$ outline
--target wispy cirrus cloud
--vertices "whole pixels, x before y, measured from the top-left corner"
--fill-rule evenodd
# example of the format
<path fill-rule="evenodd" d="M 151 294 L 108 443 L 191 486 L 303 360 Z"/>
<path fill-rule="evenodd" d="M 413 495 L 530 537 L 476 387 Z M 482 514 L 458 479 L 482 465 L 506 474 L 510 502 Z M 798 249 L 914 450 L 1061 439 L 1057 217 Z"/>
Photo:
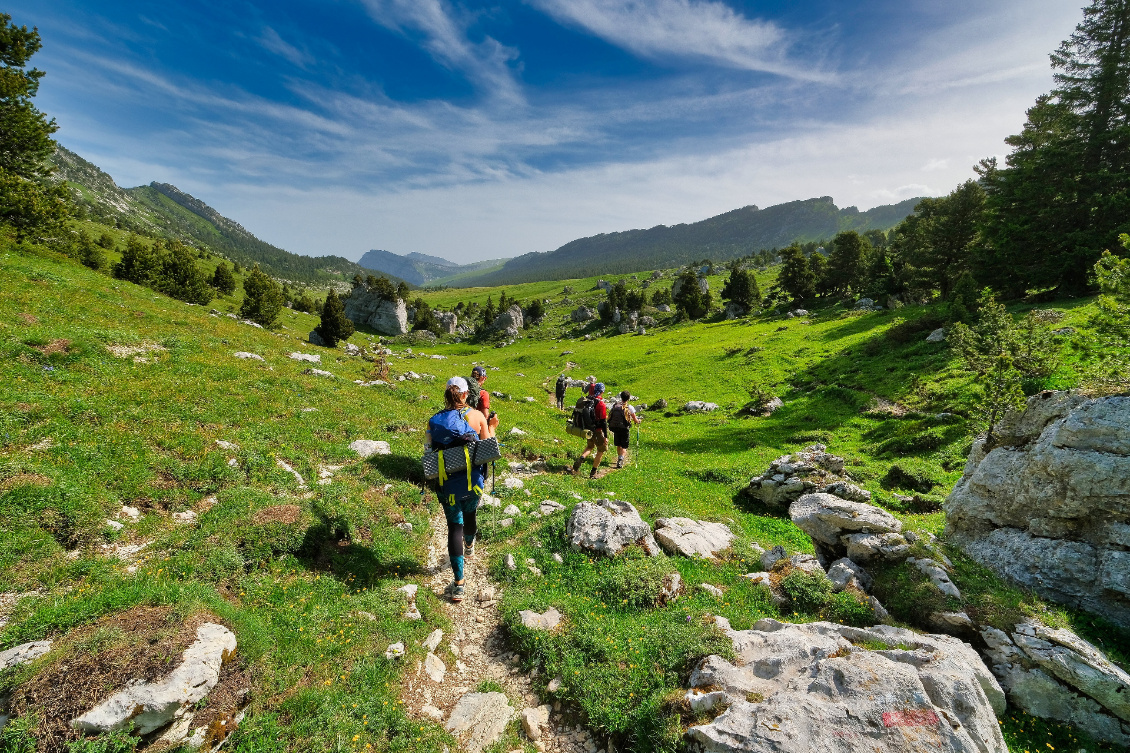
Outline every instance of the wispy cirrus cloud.
<path fill-rule="evenodd" d="M 829 80 L 833 76 L 789 57 L 790 38 L 786 31 L 774 23 L 747 18 L 726 4 L 712 0 L 526 0 L 559 22 L 579 27 L 613 44 L 650 59 L 678 58 L 703 60 L 727 67 L 775 74 L 802 80 Z"/>
<path fill-rule="evenodd" d="M 267 26 L 255 39 L 263 48 L 289 61 L 297 67 L 304 68 L 314 61 L 313 55 L 300 49 L 284 40 L 275 29 Z"/>
<path fill-rule="evenodd" d="M 521 102 L 523 98 L 510 67 L 510 62 L 517 57 L 517 51 L 503 45 L 488 35 L 478 42 L 472 42 L 468 35 L 468 19 L 459 17 L 450 3 L 445 0 L 361 0 L 373 21 L 386 28 L 406 34 L 418 34 L 422 36 L 421 46 L 441 65 L 464 74 L 484 92 L 498 99 Z"/>

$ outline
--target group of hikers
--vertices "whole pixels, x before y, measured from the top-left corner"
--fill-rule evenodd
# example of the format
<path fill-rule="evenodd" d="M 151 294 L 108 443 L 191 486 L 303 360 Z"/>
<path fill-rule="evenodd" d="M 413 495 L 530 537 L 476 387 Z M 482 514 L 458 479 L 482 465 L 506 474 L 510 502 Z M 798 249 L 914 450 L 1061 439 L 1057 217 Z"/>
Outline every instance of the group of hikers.
<path fill-rule="evenodd" d="M 444 393 L 444 409 L 432 416 L 426 427 L 425 445 L 428 450 L 439 451 L 495 437 L 499 421 L 497 414 L 490 409 L 490 396 L 485 387 L 487 370 L 478 365 L 473 368 L 470 380 L 456 375 L 448 380 Z M 448 529 L 448 552 L 454 579 L 447 592 L 454 603 L 462 601 L 465 594 L 465 560 L 474 557 L 477 531 L 477 511 L 487 478 L 487 465 L 473 465 L 468 455 L 467 467 L 460 471 L 441 475 L 435 488 L 443 509 Z M 588 478 L 595 478 L 602 458 L 607 449 L 609 431 L 617 451 L 616 468 L 624 468 L 632 425 L 637 425 L 642 421 L 630 404 L 631 394 L 624 390 L 610 408 L 604 401 L 605 384 L 593 381 L 585 382 L 584 393 L 573 410 L 572 425 L 579 428 L 587 439 L 585 449 L 573 463 L 572 470 L 575 474 L 591 455 L 593 464 Z M 568 381 L 562 373 L 556 383 L 557 408 L 563 409 Z"/>

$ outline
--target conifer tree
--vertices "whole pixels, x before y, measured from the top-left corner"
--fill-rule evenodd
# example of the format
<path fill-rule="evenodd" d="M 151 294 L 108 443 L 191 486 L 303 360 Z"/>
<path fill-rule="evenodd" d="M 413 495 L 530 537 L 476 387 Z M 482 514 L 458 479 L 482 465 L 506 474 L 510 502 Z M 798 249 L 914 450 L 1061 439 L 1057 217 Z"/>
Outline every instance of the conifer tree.
<path fill-rule="evenodd" d="M 12 25 L 10 14 L 0 13 L 0 221 L 12 227 L 18 240 L 61 230 L 65 220 L 73 212 L 65 184 L 51 185 L 47 180 L 53 169 L 47 161 L 56 147 L 50 135 L 58 130 L 54 120 L 49 120 L 32 102 L 44 73 L 34 68 L 26 69 L 29 60 L 42 47 L 38 31 Z"/>
<path fill-rule="evenodd" d="M 722 299 L 741 308 L 744 312 L 749 313 L 759 306 L 761 301 L 761 295 L 756 280 L 752 273 L 742 268 L 739 261 L 731 262 L 729 277 L 721 292 Z"/>
<path fill-rule="evenodd" d="M 346 340 L 355 333 L 354 323 L 345 316 L 344 304 L 332 288 L 328 294 L 322 307 L 320 322 L 315 329 L 327 347 L 335 348 L 338 342 Z"/>
<path fill-rule="evenodd" d="M 812 299 L 816 292 L 816 278 L 812 271 L 808 260 L 798 245 L 795 244 L 781 251 L 782 261 L 781 269 L 778 276 L 777 285 L 782 292 L 797 302 L 801 302 Z"/>
<path fill-rule="evenodd" d="M 160 292 L 173 298 L 198 305 L 206 305 L 212 301 L 213 293 L 208 277 L 197 265 L 197 254 L 183 243 L 174 240 L 160 257 L 159 270 L 154 279 L 153 287 Z"/>
<path fill-rule="evenodd" d="M 211 285 L 223 295 L 230 295 L 234 293 L 236 289 L 236 283 L 231 271 L 224 262 L 221 262 L 214 271 L 211 281 Z"/>
<path fill-rule="evenodd" d="M 680 274 L 678 279 L 680 283 L 679 291 L 673 298 L 676 309 L 681 315 L 693 320 L 702 318 L 708 313 L 712 300 L 711 294 L 700 287 L 699 280 L 695 269 L 689 267 Z"/>
<path fill-rule="evenodd" d="M 1026 289 L 1056 287 L 1063 293 L 1076 294 L 1088 288 L 1088 275 L 1104 249 L 1114 246 L 1119 233 L 1130 230 L 1130 0 L 1092 0 L 1076 30 L 1051 57 L 1055 87 L 1031 108 L 1023 132 L 1006 140 L 1012 149 L 1003 168 L 993 160 L 984 160 L 979 169 L 987 193 L 986 246 L 978 264 L 978 279 L 1011 296 L 1023 294 Z"/>
<path fill-rule="evenodd" d="M 278 283 L 259 269 L 257 264 L 244 281 L 244 290 L 245 296 L 240 309 L 240 315 L 265 327 L 272 327 L 276 322 L 284 304 L 282 290 Z"/>
<path fill-rule="evenodd" d="M 846 231 L 838 234 L 833 241 L 832 250 L 827 260 L 827 275 L 829 292 L 840 294 L 856 292 L 860 289 L 864 274 L 866 260 L 871 246 L 857 231 Z"/>
<path fill-rule="evenodd" d="M 98 243 L 93 240 L 84 229 L 80 234 L 75 249 L 75 255 L 82 264 L 96 271 L 105 271 L 109 266 L 105 251 Z"/>
<path fill-rule="evenodd" d="M 159 253 L 155 252 L 153 248 L 145 244 L 137 234 L 131 234 L 128 239 L 120 261 L 115 264 L 112 272 L 114 277 L 147 286 L 151 284 L 158 272 Z"/>

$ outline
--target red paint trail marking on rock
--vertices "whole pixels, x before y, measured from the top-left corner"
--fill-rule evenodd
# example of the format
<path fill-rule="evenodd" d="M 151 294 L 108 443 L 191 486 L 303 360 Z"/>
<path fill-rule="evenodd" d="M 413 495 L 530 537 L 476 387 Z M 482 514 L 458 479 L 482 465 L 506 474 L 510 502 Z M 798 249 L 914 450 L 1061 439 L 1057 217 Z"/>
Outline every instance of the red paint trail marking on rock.
<path fill-rule="evenodd" d="M 883 713 L 882 720 L 885 727 L 907 727 L 936 726 L 939 722 L 938 717 L 933 710 L 927 709 L 923 710 L 891 711 Z"/>

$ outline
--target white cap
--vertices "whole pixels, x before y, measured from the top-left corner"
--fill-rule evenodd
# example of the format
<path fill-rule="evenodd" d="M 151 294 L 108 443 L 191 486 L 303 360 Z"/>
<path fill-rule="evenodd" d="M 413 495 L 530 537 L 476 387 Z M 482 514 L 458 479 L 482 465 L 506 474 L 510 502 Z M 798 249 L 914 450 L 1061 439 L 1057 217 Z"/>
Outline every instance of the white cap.
<path fill-rule="evenodd" d="M 448 387 L 453 386 L 457 387 L 459 393 L 468 392 L 469 389 L 467 381 L 462 377 L 458 376 L 454 376 L 448 380 L 447 385 Z"/>

